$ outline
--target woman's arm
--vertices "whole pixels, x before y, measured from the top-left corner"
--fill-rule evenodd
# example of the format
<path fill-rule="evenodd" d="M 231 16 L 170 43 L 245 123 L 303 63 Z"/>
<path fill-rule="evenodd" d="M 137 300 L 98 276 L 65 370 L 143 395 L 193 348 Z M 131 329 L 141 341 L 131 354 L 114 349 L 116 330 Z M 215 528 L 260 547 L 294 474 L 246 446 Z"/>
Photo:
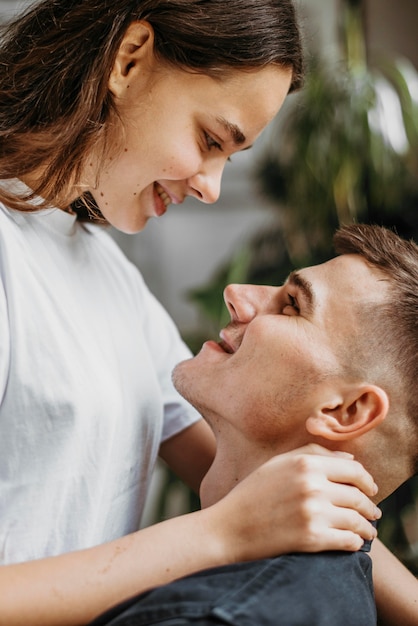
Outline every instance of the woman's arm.
<path fill-rule="evenodd" d="M 373 578 L 379 622 L 383 626 L 418 626 L 418 581 L 415 577 L 379 540 L 375 540 L 372 545 L 371 555 L 373 562 Z"/>
<path fill-rule="evenodd" d="M 317 446 L 307 446 L 299 450 L 273 458 L 250 475 L 219 502 L 203 510 L 168 520 L 109 543 L 85 550 L 31 562 L 0 567 L 0 626 L 72 626 L 84 624 L 110 607 L 139 592 L 205 568 L 241 561 L 267 557 L 292 551 L 318 551 L 326 549 L 358 550 L 363 538 L 372 538 L 375 529 L 365 520 L 374 518 L 375 507 L 364 493 L 372 495 L 376 489 L 371 476 L 356 462 L 329 452 Z"/>

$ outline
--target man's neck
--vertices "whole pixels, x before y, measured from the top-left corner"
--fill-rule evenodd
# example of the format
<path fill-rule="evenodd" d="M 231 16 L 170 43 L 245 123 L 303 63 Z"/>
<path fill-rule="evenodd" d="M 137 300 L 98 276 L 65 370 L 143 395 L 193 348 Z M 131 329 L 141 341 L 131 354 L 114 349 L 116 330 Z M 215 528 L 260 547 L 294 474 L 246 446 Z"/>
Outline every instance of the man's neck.
<path fill-rule="evenodd" d="M 207 507 L 218 501 L 228 493 L 251 473 L 274 456 L 292 449 L 294 446 L 277 446 L 273 449 L 269 446 L 256 445 L 240 436 L 235 430 L 230 436 L 218 435 L 217 440 L 216 456 L 208 472 L 201 483 L 200 492 L 201 508 Z"/>
<path fill-rule="evenodd" d="M 244 437 L 242 433 L 224 422 L 221 428 L 218 422 L 216 431 L 217 445 L 216 455 L 212 465 L 202 482 L 200 490 L 200 496 L 202 508 L 209 506 L 222 498 L 252 472 L 275 455 L 292 451 L 310 442 L 304 434 L 297 437 L 295 433 L 288 434 L 283 440 L 272 445 L 257 443 Z M 315 442 L 327 448 L 349 451 L 372 475 L 379 486 L 379 492 L 372 500 L 377 504 L 399 486 L 401 479 L 407 480 L 412 472 L 402 451 L 397 455 L 395 449 L 392 454 L 388 455 L 384 443 L 384 437 L 379 437 L 376 430 L 358 439 L 332 446 L 326 440 L 316 440 Z"/>
<path fill-rule="evenodd" d="M 236 463 L 230 459 L 217 453 L 217 454 L 208 472 L 201 483 L 200 492 L 201 507 L 205 508 L 215 503 L 224 497 L 228 493 L 255 468 L 245 468 L 240 463 Z"/>

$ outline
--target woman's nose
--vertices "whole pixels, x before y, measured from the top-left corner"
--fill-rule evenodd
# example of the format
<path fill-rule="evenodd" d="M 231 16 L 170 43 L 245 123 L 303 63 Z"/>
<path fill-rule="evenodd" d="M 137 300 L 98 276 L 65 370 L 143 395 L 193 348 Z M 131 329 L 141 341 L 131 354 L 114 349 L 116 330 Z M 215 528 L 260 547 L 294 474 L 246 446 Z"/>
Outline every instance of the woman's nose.
<path fill-rule="evenodd" d="M 219 163 L 206 164 L 205 168 L 193 176 L 188 179 L 188 184 L 194 196 L 201 201 L 208 204 L 216 202 L 219 198 L 221 187 L 221 183 L 225 162 Z"/>

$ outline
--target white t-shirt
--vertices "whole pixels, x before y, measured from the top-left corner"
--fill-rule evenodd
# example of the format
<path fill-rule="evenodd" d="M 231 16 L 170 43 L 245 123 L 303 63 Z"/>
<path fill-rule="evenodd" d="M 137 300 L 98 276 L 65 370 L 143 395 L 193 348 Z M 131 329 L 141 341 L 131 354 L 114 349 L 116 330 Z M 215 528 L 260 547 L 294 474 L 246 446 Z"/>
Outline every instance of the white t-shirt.
<path fill-rule="evenodd" d="M 46 210 L 28 213 L 9 210 L 0 204 L 0 563 L 18 562 L 91 546 L 121 536 L 138 528 L 144 500 L 161 441 L 174 435 L 201 418 L 173 389 L 170 375 L 174 364 L 190 355 L 170 318 L 146 287 L 138 270 L 127 259 L 102 227 L 80 225 L 73 216 L 59 210 Z"/>

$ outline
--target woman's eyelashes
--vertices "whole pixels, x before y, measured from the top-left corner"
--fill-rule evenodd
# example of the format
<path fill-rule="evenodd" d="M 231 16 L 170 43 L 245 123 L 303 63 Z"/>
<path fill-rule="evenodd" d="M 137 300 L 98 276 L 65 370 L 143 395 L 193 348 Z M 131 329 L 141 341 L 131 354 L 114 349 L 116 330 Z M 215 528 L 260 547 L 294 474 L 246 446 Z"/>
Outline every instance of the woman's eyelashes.
<path fill-rule="evenodd" d="M 223 148 L 221 144 L 213 138 L 210 134 L 205 131 L 204 130 L 204 134 L 206 146 L 209 151 L 213 149 L 220 150 L 218 151 L 223 152 Z M 231 157 L 227 157 L 227 161 L 231 162 Z"/>
<path fill-rule="evenodd" d="M 207 148 L 210 150 L 214 148 L 220 151 L 224 151 L 220 143 L 215 140 L 210 134 L 205 131 L 204 130 L 204 134 Z"/>

